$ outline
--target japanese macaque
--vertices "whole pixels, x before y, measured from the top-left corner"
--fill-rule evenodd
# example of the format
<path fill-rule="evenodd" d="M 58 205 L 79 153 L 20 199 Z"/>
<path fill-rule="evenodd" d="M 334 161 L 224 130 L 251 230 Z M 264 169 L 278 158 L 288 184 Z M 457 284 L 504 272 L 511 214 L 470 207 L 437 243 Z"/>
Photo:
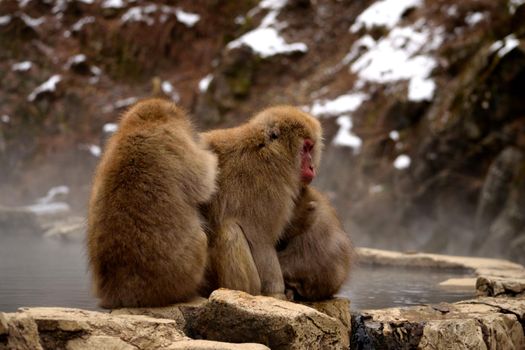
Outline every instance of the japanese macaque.
<path fill-rule="evenodd" d="M 343 229 L 334 209 L 328 200 L 318 191 L 310 186 L 305 186 L 298 199 L 293 218 L 286 229 L 280 245 L 278 255 L 287 291 L 287 297 L 302 300 L 321 300 L 333 296 L 341 287 L 349 273 L 353 251 L 350 239 Z"/>
<path fill-rule="evenodd" d="M 109 140 L 95 176 L 89 205 L 87 246 L 95 293 L 101 300 L 101 306 L 106 308 L 160 306 L 185 300 L 197 294 L 204 275 L 208 254 L 207 236 L 203 230 L 198 205 L 209 200 L 216 188 L 217 157 L 202 145 L 185 113 L 172 103 L 157 98 L 138 103 L 123 115 L 118 130 Z"/>
<path fill-rule="evenodd" d="M 293 214 L 295 199 L 299 196 L 302 186 L 311 182 L 319 164 L 322 145 L 321 126 L 316 119 L 296 108 L 287 106 L 281 106 L 267 109 L 258 114 L 247 123 L 235 128 L 213 131 L 202 134 L 203 138 L 218 156 L 219 162 L 218 188 L 210 203 L 204 207 L 203 212 L 208 221 L 210 232 L 210 269 L 208 277 L 208 291 L 220 287 L 241 290 L 254 294 L 261 294 L 284 298 L 285 285 L 275 246 Z"/>

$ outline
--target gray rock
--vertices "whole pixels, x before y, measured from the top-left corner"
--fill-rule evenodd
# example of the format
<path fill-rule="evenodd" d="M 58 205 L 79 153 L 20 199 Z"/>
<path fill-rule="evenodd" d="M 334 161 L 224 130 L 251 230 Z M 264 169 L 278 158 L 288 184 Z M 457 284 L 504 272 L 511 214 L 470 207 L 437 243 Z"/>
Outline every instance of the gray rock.
<path fill-rule="evenodd" d="M 5 317 L 4 313 L 0 312 L 0 336 L 6 334 L 8 334 L 8 325 L 6 317 Z"/>
<path fill-rule="evenodd" d="M 486 176 L 483 187 L 481 191 L 476 216 L 476 227 L 481 230 L 489 225 L 492 220 L 494 220 L 505 204 L 510 190 L 512 179 L 517 175 L 523 155 L 519 149 L 514 147 L 507 147 L 498 155 L 491 165 Z M 476 240 L 478 242 L 484 242 L 485 238 L 480 235 Z"/>
<path fill-rule="evenodd" d="M 178 324 L 179 329 L 183 329 L 185 333 L 191 335 L 193 332 L 191 328 L 199 314 L 205 307 L 208 301 L 206 298 L 197 298 L 193 300 L 185 303 L 180 303 L 165 307 L 147 308 L 125 308 L 112 310 L 110 314 L 117 315 L 144 315 L 157 318 L 168 319 L 174 320 Z"/>
<path fill-rule="evenodd" d="M 77 338 L 70 340 L 67 344 L 67 350 L 136 350 L 136 347 L 122 340 L 118 337 L 108 336 L 90 336 L 86 338 Z"/>
<path fill-rule="evenodd" d="M 351 329 L 350 300 L 343 298 L 334 298 L 327 300 L 323 301 L 311 302 L 300 302 L 304 305 L 315 309 L 320 312 L 332 317 L 340 321 L 347 329 Z"/>
<path fill-rule="evenodd" d="M 129 314 L 150 316 L 174 320 L 185 333 L 191 337 L 232 342 L 242 342 L 247 341 L 266 344 L 272 348 L 293 349 L 299 349 L 304 347 L 321 348 L 327 344 L 336 348 L 348 346 L 350 323 L 349 300 L 339 298 L 318 302 L 303 303 L 305 306 L 268 297 L 258 296 L 252 296 L 241 292 L 222 289 L 213 293 L 209 300 L 202 298 L 198 298 L 190 302 L 175 304 L 169 307 L 155 308 L 128 308 L 113 310 L 111 314 L 118 315 Z M 211 346 L 207 342 L 202 348 L 207 349 Z M 317 338 L 323 341 L 313 346 Z"/>
<path fill-rule="evenodd" d="M 252 296 L 244 292 L 219 289 L 212 293 L 204 310 L 199 315 L 193 327 L 193 331 L 202 338 L 230 342 L 253 342 L 263 344 L 273 349 L 347 349 L 349 345 L 348 330 L 340 321 L 309 307 L 269 297 L 259 296 Z"/>
<path fill-rule="evenodd" d="M 73 240 L 80 241 L 84 239 L 86 230 L 86 219 L 82 217 L 72 216 L 60 220 L 48 222 L 42 225 L 45 231 L 43 236 L 57 238 L 67 240 Z"/>
<path fill-rule="evenodd" d="M 0 349 L 37 349 L 98 350 L 177 349 L 206 350 L 261 350 L 268 349 L 265 345 L 251 343 L 235 344 L 204 340 L 193 340 L 186 336 L 176 321 L 169 319 L 153 318 L 148 316 L 125 314 L 126 309 L 119 310 L 112 314 L 75 309 L 61 308 L 26 308 L 17 313 L 0 314 L 0 337 L 7 334 L 5 342 L 0 341 Z M 160 308 L 163 310 L 154 313 L 159 314 L 165 312 L 175 316 L 174 308 Z M 140 309 L 127 309 L 137 313 Z"/>
<path fill-rule="evenodd" d="M 112 344 L 118 349 L 163 349 L 177 341 L 188 339 L 172 320 L 157 319 L 145 316 L 125 315 L 112 316 L 106 313 L 64 308 L 29 308 L 17 313 L 6 314 L 9 326 L 8 348 L 39 348 L 40 344 L 47 349 L 63 348 L 68 349 L 78 349 L 83 348 L 94 349 L 105 340 L 108 340 L 108 346 Z"/>
<path fill-rule="evenodd" d="M 523 324 L 525 321 L 525 298 L 515 298 L 503 297 L 499 298 L 485 297 L 481 297 L 476 299 L 458 302 L 456 305 L 468 305 L 471 307 L 479 306 L 487 307 L 491 307 L 492 309 L 505 314 L 514 314 Z"/>
<path fill-rule="evenodd" d="M 0 232 L 17 233 L 31 233 L 33 234 L 42 232 L 42 229 L 38 220 L 37 215 L 33 212 L 29 210 L 21 208 L 17 208 L 5 207 L 0 206 Z"/>
<path fill-rule="evenodd" d="M 168 348 L 170 350 L 269 350 L 269 348 L 261 344 L 249 343 L 243 343 L 239 344 L 220 342 L 204 340 L 191 340 L 189 341 L 183 341 L 175 343 Z"/>
<path fill-rule="evenodd" d="M 525 312 L 525 298 L 480 298 L 452 304 L 441 304 L 437 306 L 420 306 L 405 308 L 394 308 L 364 311 L 354 316 L 352 322 L 352 348 L 405 349 L 409 348 L 430 349 L 521 349 L 525 348 L 525 337 L 522 325 Z"/>
<path fill-rule="evenodd" d="M 356 248 L 358 259 L 361 263 L 382 265 L 395 266 L 425 267 L 438 268 L 456 268 L 465 270 L 467 272 L 472 271 L 473 275 L 509 278 L 525 278 L 525 269 L 522 265 L 505 260 L 488 258 L 456 256 L 422 253 L 415 252 L 407 253 L 367 248 Z"/>
<path fill-rule="evenodd" d="M 9 329 L 8 332 L 7 343 L 4 345 L 0 342 L 0 349 L 35 350 L 43 350 L 43 349 L 40 343 L 40 339 L 37 325 L 34 319 L 25 315 L 15 315 L 17 316 L 12 318 L 10 314 L 6 314 Z"/>
<path fill-rule="evenodd" d="M 523 294 L 525 294 L 525 278 L 505 278 L 495 277 L 479 276 L 476 282 L 476 288 L 479 295 L 490 296 L 495 296 L 508 295 L 513 296 Z"/>
<path fill-rule="evenodd" d="M 471 319 L 469 320 L 446 320 L 429 322 L 423 329 L 423 335 L 419 343 L 418 349 L 459 349 L 487 349 L 486 345 L 483 340 L 483 333 L 476 320 Z"/>

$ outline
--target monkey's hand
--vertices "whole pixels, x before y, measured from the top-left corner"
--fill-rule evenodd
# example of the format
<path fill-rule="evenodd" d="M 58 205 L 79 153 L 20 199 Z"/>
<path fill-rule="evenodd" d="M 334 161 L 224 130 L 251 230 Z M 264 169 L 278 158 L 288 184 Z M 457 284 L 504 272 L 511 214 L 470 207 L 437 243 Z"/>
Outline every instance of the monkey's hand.
<path fill-rule="evenodd" d="M 286 299 L 289 301 L 294 301 L 294 290 L 292 289 L 286 289 L 285 292 Z"/>
<path fill-rule="evenodd" d="M 315 201 L 310 201 L 308 204 L 307 209 L 308 207 L 308 211 L 312 211 L 316 209 L 317 205 L 317 202 Z"/>
<path fill-rule="evenodd" d="M 273 294 L 268 294 L 265 296 L 269 296 L 278 299 L 287 301 L 291 301 L 290 300 L 286 294 L 280 293 L 271 293 Z M 293 298 L 293 293 L 292 296 Z"/>

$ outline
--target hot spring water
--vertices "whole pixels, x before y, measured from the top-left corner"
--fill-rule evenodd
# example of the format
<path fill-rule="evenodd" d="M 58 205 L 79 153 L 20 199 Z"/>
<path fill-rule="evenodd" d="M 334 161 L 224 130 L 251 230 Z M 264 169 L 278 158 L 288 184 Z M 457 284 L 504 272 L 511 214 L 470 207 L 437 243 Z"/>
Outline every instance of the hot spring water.
<path fill-rule="evenodd" d="M 18 235 L 12 232 L 0 232 L 0 311 L 11 312 L 22 306 L 51 306 L 72 307 L 88 309 L 97 309 L 97 301 L 90 295 L 89 278 L 86 265 L 86 254 L 82 241 L 63 241 L 58 239 L 42 237 L 38 235 Z M 442 288 L 437 284 L 445 279 L 462 277 L 463 273 L 457 270 L 380 267 L 364 265 L 356 268 L 353 272 L 350 279 L 342 288 L 339 294 L 352 300 L 352 309 L 368 309 L 442 302 L 452 302 L 473 297 L 474 290 Z"/>

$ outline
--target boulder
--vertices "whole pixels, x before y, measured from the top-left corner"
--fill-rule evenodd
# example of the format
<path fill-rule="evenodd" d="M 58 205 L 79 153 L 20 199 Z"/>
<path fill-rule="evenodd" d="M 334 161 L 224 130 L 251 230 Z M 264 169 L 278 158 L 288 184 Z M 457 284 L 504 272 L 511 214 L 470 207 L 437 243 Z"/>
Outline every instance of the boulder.
<path fill-rule="evenodd" d="M 0 206 L 0 231 L 19 234 L 40 234 L 44 233 L 45 236 L 49 236 L 76 240 L 83 239 L 86 219 L 82 217 L 75 216 L 71 216 L 68 204 L 61 202 L 54 203 L 38 204 L 22 207 L 4 207 Z"/>
<path fill-rule="evenodd" d="M 350 330 L 351 326 L 350 304 L 350 300 L 343 298 L 335 298 L 327 300 L 312 302 L 300 302 L 304 305 L 315 309 L 320 312 L 332 317 L 340 321 L 346 328 Z"/>
<path fill-rule="evenodd" d="M 219 289 L 212 293 L 207 304 L 192 326 L 194 334 L 205 339 L 233 342 L 249 341 L 264 344 L 273 349 L 347 349 L 349 345 L 348 329 L 338 320 L 309 307 L 269 297 L 259 296 L 252 296 L 244 292 Z"/>
<path fill-rule="evenodd" d="M 195 298 L 195 299 L 185 303 L 180 303 L 165 307 L 147 308 L 124 308 L 112 310 L 110 314 L 117 315 L 124 315 L 128 314 L 133 315 L 144 315 L 157 318 L 168 319 L 174 320 L 180 329 L 184 330 L 185 333 L 191 335 L 192 333 L 191 325 L 197 317 L 197 316 L 204 308 L 209 300 L 202 298 Z"/>
<path fill-rule="evenodd" d="M 160 308 L 125 308 L 111 311 L 115 315 L 129 314 L 144 315 L 174 320 L 178 325 L 189 337 L 232 342 L 238 342 L 247 341 L 264 344 L 272 348 L 285 349 L 322 348 L 330 344 L 331 348 L 348 347 L 350 323 L 349 301 L 342 298 L 337 298 L 325 301 L 305 303 L 302 305 L 263 296 L 252 296 L 243 292 L 221 289 L 213 292 L 209 299 L 199 298 L 188 302 Z"/>
<path fill-rule="evenodd" d="M 175 343 L 168 348 L 170 350 L 269 350 L 269 348 L 261 344 L 251 343 L 244 343 L 238 344 L 221 342 L 204 340 L 190 340 L 188 341 L 183 341 Z"/>
<path fill-rule="evenodd" d="M 198 298 L 186 303 L 180 303 L 168 307 L 156 308 L 125 308 L 111 311 L 115 315 L 121 315 L 125 314 L 142 315 L 174 320 L 187 335 L 193 338 L 199 338 L 229 342 L 242 342 L 246 341 L 264 344 L 274 349 L 300 349 L 304 348 L 319 349 L 327 347 L 334 348 L 347 348 L 349 343 L 350 316 L 348 299 L 338 298 L 317 302 L 309 302 L 302 305 L 263 296 L 252 296 L 242 292 L 223 289 L 213 292 L 209 300 L 202 298 Z"/>
<path fill-rule="evenodd" d="M 476 287 L 478 295 L 489 296 L 495 296 L 508 295 L 512 296 L 521 295 L 525 295 L 525 278 L 503 278 L 499 277 L 479 276 L 476 282 Z"/>
<path fill-rule="evenodd" d="M 423 334 L 419 344 L 418 348 L 423 349 L 434 349 L 438 348 L 449 349 L 486 349 L 486 345 L 483 340 L 483 333 L 476 320 L 472 319 L 468 320 L 441 320 L 428 323 L 423 329 Z"/>
<path fill-rule="evenodd" d="M 8 348 L 18 348 L 13 344 L 39 344 L 48 349 L 60 348 L 73 349 L 95 349 L 106 341 L 105 346 L 113 345 L 118 349 L 137 349 L 166 348 L 174 342 L 188 339 L 172 320 L 157 319 L 145 316 L 125 315 L 114 316 L 105 313 L 76 309 L 39 307 L 23 309 L 17 313 L 6 314 L 9 326 Z"/>
<path fill-rule="evenodd" d="M 424 267 L 433 268 L 451 268 L 458 269 L 458 271 L 473 272 L 473 275 L 509 278 L 515 279 L 525 278 L 525 268 L 521 265 L 507 260 L 487 258 L 458 256 L 412 252 L 402 252 L 383 250 L 368 248 L 356 248 L 360 263 L 366 264 L 396 266 Z"/>
<path fill-rule="evenodd" d="M 437 349 L 525 349 L 525 337 L 522 325 L 525 313 L 525 298 L 480 298 L 451 304 L 442 303 L 438 305 L 363 311 L 353 316 L 352 321 L 352 343 L 351 348 L 360 348 L 369 349 L 373 348 L 390 349 L 408 348 Z"/>
<path fill-rule="evenodd" d="M 501 297 L 501 298 L 484 297 L 480 297 L 476 299 L 457 302 L 456 305 L 469 305 L 469 307 L 478 306 L 491 307 L 492 309 L 505 314 L 511 314 L 515 315 L 522 324 L 525 324 L 525 298 L 520 297 L 518 298 Z"/>
<path fill-rule="evenodd" d="M 0 312 L 0 336 L 8 333 L 8 327 L 7 320 L 4 314 L 5 313 Z"/>
<path fill-rule="evenodd" d="M 42 226 L 45 231 L 43 236 L 69 240 L 80 241 L 84 239 L 86 230 L 86 219 L 82 217 L 74 216 L 69 216 L 61 220 L 56 220 L 44 223 L 42 223 Z"/>
<path fill-rule="evenodd" d="M 155 318 L 143 315 L 113 314 L 76 309 L 60 308 L 25 308 L 16 313 L 0 314 L 0 349 L 31 349 L 110 350 L 165 349 L 224 350 L 237 350 L 241 349 L 254 350 L 269 349 L 265 346 L 260 344 L 232 344 L 214 341 L 189 339 L 175 320 Z"/>
<path fill-rule="evenodd" d="M 0 231 L 3 232 L 30 233 L 34 234 L 42 231 L 37 215 L 33 212 L 29 210 L 22 208 L 18 208 L 4 207 L 0 206 Z"/>

